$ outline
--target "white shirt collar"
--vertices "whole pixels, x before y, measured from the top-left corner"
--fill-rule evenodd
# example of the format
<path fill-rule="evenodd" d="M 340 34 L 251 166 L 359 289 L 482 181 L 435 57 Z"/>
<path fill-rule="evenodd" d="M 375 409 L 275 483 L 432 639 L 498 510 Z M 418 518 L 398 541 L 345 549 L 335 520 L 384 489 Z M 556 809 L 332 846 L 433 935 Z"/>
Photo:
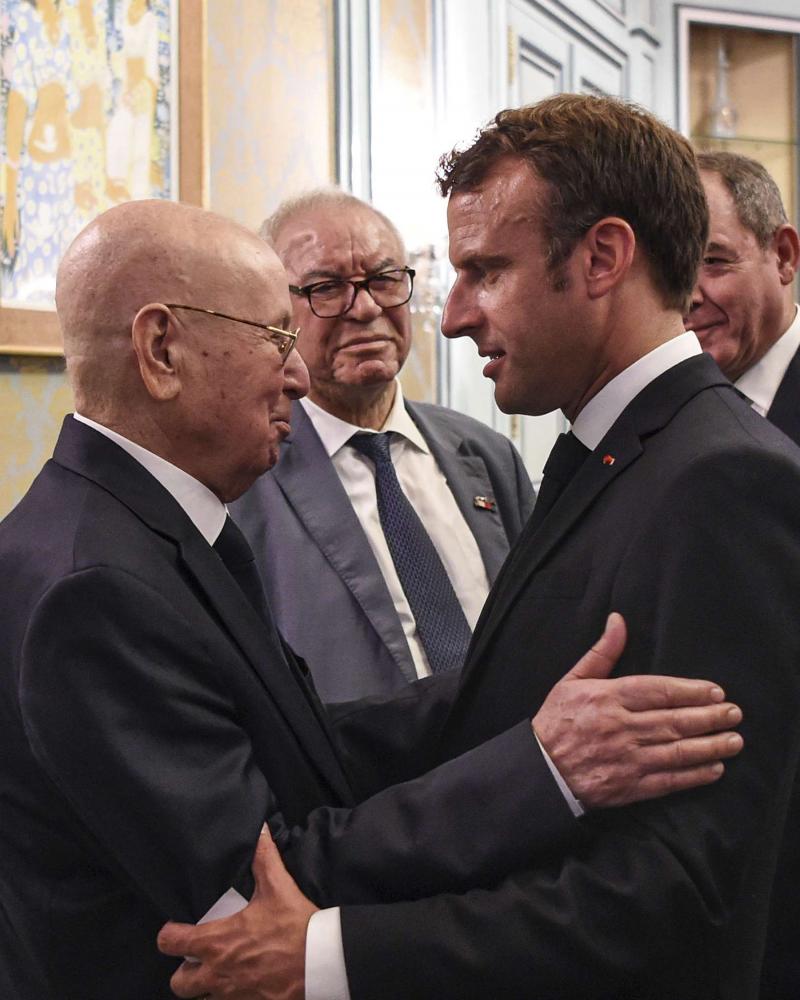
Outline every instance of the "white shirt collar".
<path fill-rule="evenodd" d="M 572 426 L 573 434 L 592 451 L 597 446 L 622 412 L 640 391 L 661 374 L 686 359 L 702 353 L 700 345 L 694 333 L 685 332 L 662 344 L 636 361 L 606 384 L 581 410 Z"/>
<path fill-rule="evenodd" d="M 300 401 L 320 438 L 329 458 L 333 456 L 354 434 L 366 430 L 333 415 L 306 397 Z M 381 429 L 384 432 L 392 431 L 402 436 L 424 453 L 429 453 L 428 445 L 405 408 L 402 390 L 399 381 L 395 380 L 395 394 L 392 407 Z"/>
<path fill-rule="evenodd" d="M 183 470 L 116 432 L 76 412 L 72 415 L 76 420 L 89 426 L 113 441 L 137 461 L 174 497 L 209 544 L 213 544 L 223 527 L 227 513 L 225 505 L 204 485 Z"/>
<path fill-rule="evenodd" d="M 766 416 L 773 402 L 781 382 L 792 359 L 800 347 L 800 309 L 795 305 L 795 315 L 789 327 L 758 362 L 744 373 L 734 384 L 750 400 L 752 405 L 762 416 Z"/>

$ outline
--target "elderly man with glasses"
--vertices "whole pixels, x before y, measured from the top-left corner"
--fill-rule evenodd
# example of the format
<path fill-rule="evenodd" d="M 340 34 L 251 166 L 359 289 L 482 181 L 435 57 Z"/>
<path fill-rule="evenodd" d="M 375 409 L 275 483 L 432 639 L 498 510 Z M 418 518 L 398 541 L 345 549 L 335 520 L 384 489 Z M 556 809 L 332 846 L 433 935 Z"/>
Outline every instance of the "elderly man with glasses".
<path fill-rule="evenodd" d="M 533 493 L 519 456 L 508 440 L 477 421 L 448 409 L 405 399 L 397 377 L 408 356 L 412 335 L 410 305 L 415 271 L 407 266 L 404 244 L 392 221 L 361 200 L 337 190 L 322 190 L 286 202 L 263 224 L 261 233 L 279 255 L 289 275 L 295 320 L 301 329 L 297 347 L 309 370 L 310 395 L 293 406 L 292 429 L 277 467 L 262 477 L 231 510 L 254 550 L 281 631 L 309 665 L 322 698 L 329 702 L 397 692 L 420 677 L 459 669 L 490 585 L 532 508 Z M 309 619 L 302 606 L 311 594 L 316 613 Z"/>

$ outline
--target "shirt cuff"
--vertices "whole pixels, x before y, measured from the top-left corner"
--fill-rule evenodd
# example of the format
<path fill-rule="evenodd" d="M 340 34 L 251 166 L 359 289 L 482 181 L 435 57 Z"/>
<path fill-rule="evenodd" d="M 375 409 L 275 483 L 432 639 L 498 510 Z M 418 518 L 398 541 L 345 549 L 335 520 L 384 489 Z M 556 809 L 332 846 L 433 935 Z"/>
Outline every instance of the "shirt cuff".
<path fill-rule="evenodd" d="M 305 1000 L 350 1000 L 350 994 L 346 971 L 341 928 L 340 909 L 336 907 L 317 911 L 312 915 L 307 928 L 305 962 Z"/>
<path fill-rule="evenodd" d="M 574 817 L 579 818 L 585 814 L 585 809 L 580 801 L 572 793 L 569 787 L 540 741 L 534 729 L 534 735 L 547 765 L 551 772 Z"/>

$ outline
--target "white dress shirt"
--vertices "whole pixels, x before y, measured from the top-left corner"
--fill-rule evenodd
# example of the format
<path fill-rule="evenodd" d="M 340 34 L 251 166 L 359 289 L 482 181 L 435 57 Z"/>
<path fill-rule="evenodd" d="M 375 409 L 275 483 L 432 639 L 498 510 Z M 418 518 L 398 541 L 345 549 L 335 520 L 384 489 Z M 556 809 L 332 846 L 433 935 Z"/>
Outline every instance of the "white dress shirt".
<path fill-rule="evenodd" d="M 590 450 L 594 450 L 623 411 L 639 392 L 661 374 L 688 358 L 703 353 L 694 332 L 686 332 L 664 343 L 639 359 L 607 383 L 582 409 L 572 425 L 573 434 Z"/>
<path fill-rule="evenodd" d="M 439 555 L 470 627 L 474 628 L 489 591 L 489 582 L 478 546 L 428 445 L 406 410 L 399 382 L 395 382 L 394 403 L 380 431 L 394 432 L 390 441 L 391 458 L 403 491 L 421 520 Z M 378 563 L 404 631 L 418 677 L 428 676 L 431 671 L 418 635 L 415 621 L 401 584 L 380 524 L 373 464 L 348 443 L 352 435 L 365 430 L 342 420 L 305 398 L 301 401 L 342 483 Z"/>
<path fill-rule="evenodd" d="M 752 407 L 762 416 L 766 417 L 789 365 L 800 347 L 800 311 L 795 305 L 795 316 L 789 327 L 758 362 L 744 373 L 734 384 L 750 401 Z"/>
<path fill-rule="evenodd" d="M 227 513 L 225 505 L 205 486 L 189 474 L 157 455 L 108 428 L 76 412 L 72 415 L 76 420 L 89 426 L 113 441 L 144 467 L 174 498 L 210 545 L 214 544 L 222 529 Z"/>

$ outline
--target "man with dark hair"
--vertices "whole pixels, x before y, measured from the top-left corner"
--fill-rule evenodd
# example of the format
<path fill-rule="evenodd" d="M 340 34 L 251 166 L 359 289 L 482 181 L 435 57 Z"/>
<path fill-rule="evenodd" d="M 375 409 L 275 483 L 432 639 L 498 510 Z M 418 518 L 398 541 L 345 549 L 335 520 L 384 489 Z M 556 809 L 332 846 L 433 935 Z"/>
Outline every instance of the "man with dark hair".
<path fill-rule="evenodd" d="M 466 151 L 452 153 L 441 166 L 455 278 L 441 322 L 444 336 L 473 338 L 502 409 L 538 415 L 560 407 L 573 424 L 548 459 L 536 508 L 489 595 L 464 668 L 458 696 L 438 736 L 443 759 L 476 745 L 536 704 L 613 606 L 623 610 L 630 638 L 619 668 L 714 665 L 742 702 L 748 749 L 715 786 L 592 817 L 523 872 L 468 892 L 424 899 L 409 885 L 406 901 L 364 906 L 351 897 L 341 909 L 346 985 L 329 996 L 387 1000 L 465 998 L 752 1000 L 757 994 L 769 896 L 800 748 L 797 597 L 800 577 L 800 456 L 783 435 L 752 412 L 681 323 L 708 235 L 705 198 L 689 142 L 642 110 L 608 98 L 563 94 L 527 108 L 501 112 Z M 178 996 L 303 997 L 302 981 L 286 975 L 281 952 L 301 952 L 307 910 L 273 855 L 259 856 L 259 894 L 238 919 L 203 928 L 169 927 L 162 931 L 161 947 L 204 961 L 175 975 Z"/>
<path fill-rule="evenodd" d="M 280 462 L 235 503 L 231 512 L 252 546 L 280 632 L 309 665 L 319 694 L 327 703 L 398 692 L 419 678 L 460 668 L 490 586 L 533 507 L 533 490 L 513 443 L 475 419 L 440 406 L 406 400 L 398 378 L 411 348 L 413 275 L 400 234 L 389 219 L 366 202 L 336 189 L 321 189 L 283 203 L 260 229 L 289 274 L 295 324 L 300 328 L 297 348 L 309 369 L 310 395 L 292 406 L 292 432 L 282 446 Z M 315 596 L 315 614 L 307 615 L 307 595 Z"/>
<path fill-rule="evenodd" d="M 794 278 L 800 262 L 800 238 L 794 226 L 790 225 L 775 181 L 761 164 L 738 153 L 699 153 L 698 162 L 709 206 L 710 236 L 684 325 L 695 332 L 702 346 L 750 401 L 753 408 L 800 444 L 800 320 L 794 298 Z"/>

